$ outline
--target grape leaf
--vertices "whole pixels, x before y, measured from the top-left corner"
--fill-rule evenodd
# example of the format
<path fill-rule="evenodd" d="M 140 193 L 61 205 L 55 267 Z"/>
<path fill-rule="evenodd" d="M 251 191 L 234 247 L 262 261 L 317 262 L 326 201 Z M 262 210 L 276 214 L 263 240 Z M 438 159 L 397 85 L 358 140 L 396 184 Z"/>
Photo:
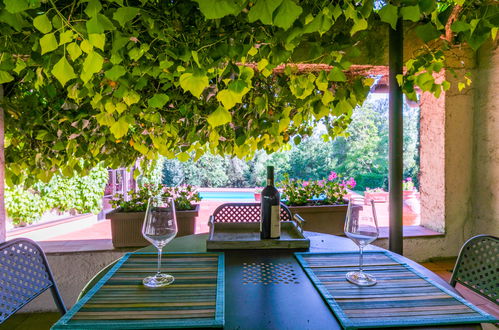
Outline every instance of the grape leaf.
<path fill-rule="evenodd" d="M 72 66 L 70 65 L 65 56 L 63 56 L 54 66 L 51 72 L 58 80 L 61 84 L 63 86 L 65 86 L 66 82 L 77 77 Z"/>
<path fill-rule="evenodd" d="M 14 14 L 17 13 L 27 10 L 29 7 L 29 2 L 26 0 L 4 0 L 5 9 L 10 13 Z"/>
<path fill-rule="evenodd" d="M 245 95 L 242 93 L 237 93 L 233 91 L 229 90 L 221 90 L 223 91 L 219 91 L 217 95 L 217 99 L 223 104 L 224 108 L 229 109 L 233 107 L 238 103 L 242 103 L 242 97 Z"/>
<path fill-rule="evenodd" d="M 86 58 L 85 59 L 83 65 L 83 71 L 80 76 L 84 83 L 88 82 L 92 77 L 94 73 L 96 73 L 100 71 L 102 67 L 104 60 L 101 55 L 100 55 L 96 52 L 90 52 Z"/>
<path fill-rule="evenodd" d="M 41 46 L 41 53 L 42 55 L 46 53 L 50 52 L 58 48 L 58 43 L 53 32 L 49 34 L 46 34 L 41 38 L 39 42 Z"/>
<path fill-rule="evenodd" d="M 52 29 L 52 25 L 46 14 L 42 14 L 44 15 L 40 15 L 34 18 L 33 23 L 34 27 L 40 31 L 41 32 L 45 34 L 49 33 Z"/>
<path fill-rule="evenodd" d="M 436 28 L 431 22 L 427 23 L 427 24 L 416 27 L 415 32 L 416 30 L 416 35 L 425 42 L 427 42 L 435 39 L 439 37 L 440 33 Z"/>
<path fill-rule="evenodd" d="M 122 137 L 128 132 L 129 128 L 129 124 L 126 119 L 125 117 L 121 117 L 120 119 L 110 126 L 110 130 L 114 137 L 118 139 Z"/>
<path fill-rule="evenodd" d="M 90 17 L 94 17 L 101 11 L 102 7 L 100 1 L 96 0 L 89 0 L 86 9 L 83 11 Z"/>
<path fill-rule="evenodd" d="M 107 30 L 114 30 L 116 29 L 112 22 L 105 16 L 101 14 L 97 14 L 97 15 L 93 17 L 89 20 L 86 23 L 87 33 L 92 34 L 100 34 Z"/>
<path fill-rule="evenodd" d="M 81 57 L 82 52 L 80 48 L 75 42 L 68 44 L 66 48 L 72 60 L 75 61 L 80 55 Z"/>
<path fill-rule="evenodd" d="M 456 33 L 463 32 L 470 30 L 471 28 L 470 24 L 467 23 L 462 21 L 454 21 L 451 26 L 451 30 Z"/>
<path fill-rule="evenodd" d="M 140 95 L 134 91 L 127 91 L 123 97 L 124 102 L 129 106 L 138 102 L 139 102 L 140 98 Z"/>
<path fill-rule="evenodd" d="M 199 5 L 200 10 L 207 19 L 218 19 L 228 15 L 235 15 L 239 13 L 241 9 L 234 1 L 228 0 L 195 0 Z"/>
<path fill-rule="evenodd" d="M 105 34 L 89 34 L 89 40 L 90 44 L 99 49 L 104 50 L 105 40 Z"/>
<path fill-rule="evenodd" d="M 114 65 L 110 70 L 106 71 L 105 76 L 109 79 L 115 81 L 117 80 L 126 73 L 126 71 L 124 67 L 120 65 Z"/>
<path fill-rule="evenodd" d="M 328 75 L 328 79 L 332 81 L 337 81 L 339 82 L 346 81 L 346 77 L 342 70 L 341 69 L 337 67 L 333 67 L 329 73 Z"/>
<path fill-rule="evenodd" d="M 126 23 L 133 19 L 139 12 L 139 8 L 131 7 L 122 7 L 117 9 L 115 13 L 113 15 L 113 19 L 117 21 L 122 27 L 124 27 Z"/>
<path fill-rule="evenodd" d="M 164 94 L 158 93 L 148 100 L 148 105 L 151 107 L 155 108 L 159 108 L 159 109 L 163 108 L 166 103 L 167 103 L 169 99 L 168 95 Z"/>
<path fill-rule="evenodd" d="M 389 4 L 386 5 L 380 9 L 378 13 L 382 21 L 387 23 L 391 26 L 393 30 L 396 30 L 396 27 L 398 18 L 398 14 L 397 7 L 393 5 Z"/>
<path fill-rule="evenodd" d="M 0 70 L 0 84 L 6 83 L 11 81 L 14 80 L 14 77 L 7 72 L 5 71 Z"/>
<path fill-rule="evenodd" d="M 275 12 L 275 16 L 273 20 L 273 24 L 286 30 L 291 27 L 294 22 L 300 15 L 303 11 L 301 7 L 297 5 L 294 1 L 290 0 L 283 0 L 282 2 Z"/>
<path fill-rule="evenodd" d="M 356 32 L 367 29 L 368 25 L 367 21 L 364 19 L 358 19 L 354 24 L 350 32 L 350 35 L 353 36 Z"/>
<path fill-rule="evenodd" d="M 219 106 L 214 112 L 210 114 L 207 118 L 208 123 L 213 127 L 215 127 L 223 125 L 230 122 L 232 120 L 232 116 L 228 110 L 221 106 Z"/>
<path fill-rule="evenodd" d="M 180 84 L 183 89 L 192 93 L 195 97 L 199 97 L 203 91 L 209 84 L 207 76 L 203 75 L 195 75 L 191 73 L 185 73 L 180 76 Z"/>
<path fill-rule="evenodd" d="M 272 17 L 273 13 L 279 6 L 282 2 L 282 0 L 269 1 L 265 0 L 258 0 L 255 4 L 250 10 L 248 14 L 248 18 L 249 22 L 254 22 L 258 20 L 265 24 L 272 25 Z"/>
<path fill-rule="evenodd" d="M 59 45 L 62 45 L 72 41 L 74 37 L 74 35 L 72 31 L 70 30 L 68 30 L 59 34 Z"/>
<path fill-rule="evenodd" d="M 413 22 L 418 22 L 420 19 L 421 13 L 418 5 L 414 5 L 416 6 L 412 6 L 402 7 L 401 10 L 401 14 L 404 20 L 409 20 Z"/>
<path fill-rule="evenodd" d="M 93 51 L 93 47 L 88 40 L 84 39 L 81 43 L 80 46 L 81 50 L 86 53 L 88 54 Z"/>

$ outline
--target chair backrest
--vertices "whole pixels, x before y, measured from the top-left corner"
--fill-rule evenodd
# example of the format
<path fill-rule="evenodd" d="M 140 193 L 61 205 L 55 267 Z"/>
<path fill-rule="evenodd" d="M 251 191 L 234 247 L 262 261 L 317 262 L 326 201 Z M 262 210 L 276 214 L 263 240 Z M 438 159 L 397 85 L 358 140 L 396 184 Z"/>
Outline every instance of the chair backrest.
<path fill-rule="evenodd" d="M 56 287 L 44 253 L 38 245 L 34 241 L 24 238 L 18 238 L 0 244 L 0 324 L 32 300 L 45 291 L 50 288 L 59 311 L 64 315 L 67 311 L 65 306 Z"/>
<path fill-rule="evenodd" d="M 478 235 L 468 240 L 463 246 L 460 252 L 454 268 L 450 283 L 453 287 L 458 283 L 472 290 L 497 304 L 498 304 L 499 293 L 498 280 L 497 278 L 499 269 L 499 238 L 488 235 Z"/>
<path fill-rule="evenodd" d="M 215 223 L 226 222 L 232 223 L 237 222 L 260 222 L 260 210 L 261 208 L 260 203 L 225 203 L 216 208 L 213 213 L 213 219 Z M 292 221 L 292 215 L 288 207 L 281 202 L 280 209 L 280 221 Z"/>

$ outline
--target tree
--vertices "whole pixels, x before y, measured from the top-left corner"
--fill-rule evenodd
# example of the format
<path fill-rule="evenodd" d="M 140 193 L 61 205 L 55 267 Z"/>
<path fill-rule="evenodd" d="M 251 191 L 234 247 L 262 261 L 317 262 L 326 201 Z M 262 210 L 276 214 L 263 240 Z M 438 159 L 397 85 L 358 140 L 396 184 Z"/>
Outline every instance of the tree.
<path fill-rule="evenodd" d="M 293 178 L 302 178 L 306 180 L 317 180 L 322 179 L 327 176 L 334 167 L 334 160 L 332 157 L 331 143 L 323 140 L 321 136 L 324 132 L 317 131 L 310 137 L 303 139 L 301 143 L 293 147 L 290 157 L 290 176 Z"/>

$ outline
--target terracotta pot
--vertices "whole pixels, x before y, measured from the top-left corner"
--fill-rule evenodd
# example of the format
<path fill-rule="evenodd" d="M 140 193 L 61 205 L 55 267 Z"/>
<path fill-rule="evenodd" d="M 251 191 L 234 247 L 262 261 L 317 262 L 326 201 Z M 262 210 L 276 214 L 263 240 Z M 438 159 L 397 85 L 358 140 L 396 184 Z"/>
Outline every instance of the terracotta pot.
<path fill-rule="evenodd" d="M 289 208 L 293 214 L 293 215 L 297 213 L 306 221 L 304 225 L 304 230 L 337 235 L 344 235 L 344 226 L 348 205 L 347 203 L 342 205 L 332 205 L 310 206 L 289 206 Z"/>
<path fill-rule="evenodd" d="M 145 216 L 145 212 L 121 212 L 117 209 L 105 215 L 111 222 L 112 237 L 113 247 L 143 247 L 151 244 L 142 236 L 142 226 Z M 196 204 L 194 210 L 176 211 L 178 231 L 177 237 L 194 234 L 195 230 L 195 220 L 199 213 L 199 204 Z"/>
<path fill-rule="evenodd" d="M 403 225 L 418 225 L 420 221 L 419 222 L 420 212 L 420 205 L 419 192 L 414 190 L 409 191 L 403 191 Z"/>
<path fill-rule="evenodd" d="M 364 194 L 364 204 L 369 205 L 370 205 L 371 201 L 372 200 L 374 200 L 376 202 L 387 202 L 388 200 L 389 193 L 387 192 L 367 192 L 367 190 Z"/>

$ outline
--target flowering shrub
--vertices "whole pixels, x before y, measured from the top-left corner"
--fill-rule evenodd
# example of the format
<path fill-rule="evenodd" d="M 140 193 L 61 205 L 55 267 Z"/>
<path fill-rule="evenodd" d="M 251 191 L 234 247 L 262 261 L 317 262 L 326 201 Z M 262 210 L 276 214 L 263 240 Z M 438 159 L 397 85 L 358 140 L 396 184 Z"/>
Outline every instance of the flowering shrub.
<path fill-rule="evenodd" d="M 201 198 L 198 193 L 193 186 L 189 185 L 181 185 L 183 186 L 171 187 L 164 187 L 164 197 L 174 197 L 176 210 L 190 210 L 194 209 L 193 203 L 198 202 L 202 199 Z"/>
<path fill-rule="evenodd" d="M 282 190 L 282 197 L 287 205 L 295 206 L 302 205 L 327 205 L 344 204 L 344 198 L 347 193 L 347 188 L 351 189 L 355 187 L 356 183 L 353 178 L 348 179 L 340 178 L 335 172 L 331 172 L 327 179 L 312 181 L 307 181 L 296 179 L 290 179 L 286 173 L 284 180 L 280 182 L 279 186 Z"/>
<path fill-rule="evenodd" d="M 402 188 L 404 190 L 415 190 L 414 181 L 413 183 L 412 178 L 409 177 L 404 180 L 403 179 Z"/>
<path fill-rule="evenodd" d="M 148 199 L 152 196 L 169 197 L 173 197 L 175 201 L 175 206 L 176 210 L 190 210 L 194 209 L 193 203 L 201 201 L 201 198 L 198 192 L 190 185 L 186 185 L 175 187 L 168 187 L 163 185 L 149 184 L 143 184 L 136 192 L 132 190 L 128 192 L 128 199 L 122 194 L 116 194 L 111 202 L 112 208 L 119 208 L 123 212 L 144 212 L 147 208 Z"/>

